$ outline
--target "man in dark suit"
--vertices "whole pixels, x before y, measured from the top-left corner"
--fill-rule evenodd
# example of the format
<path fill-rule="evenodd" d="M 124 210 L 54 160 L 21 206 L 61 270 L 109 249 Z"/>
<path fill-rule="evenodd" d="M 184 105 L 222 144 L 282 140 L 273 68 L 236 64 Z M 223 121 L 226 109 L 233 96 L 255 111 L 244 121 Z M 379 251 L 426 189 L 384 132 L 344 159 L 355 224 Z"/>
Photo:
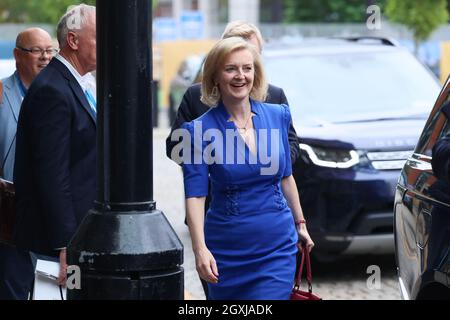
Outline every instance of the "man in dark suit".
<path fill-rule="evenodd" d="M 200 100 L 201 96 L 201 84 L 194 84 L 188 88 L 178 109 L 175 121 L 172 125 L 171 132 L 166 141 L 166 156 L 177 162 L 172 156 L 172 151 L 179 141 L 172 141 L 172 134 L 175 130 L 180 128 L 182 124 L 196 119 L 202 115 L 210 109 L 207 105 L 203 104 Z M 238 36 L 236 37 L 241 37 L 251 43 L 261 52 L 263 44 L 263 38 L 258 28 L 252 24 L 240 21 L 236 21 L 228 24 L 221 39 Z M 288 104 L 284 91 L 280 88 L 269 84 L 268 94 L 265 102 L 277 104 Z M 292 165 L 296 162 L 300 154 L 298 137 L 291 120 L 289 131 L 289 140 Z M 208 291 L 206 282 L 200 278 L 206 296 L 208 299 Z M 205 202 L 205 213 L 209 207 L 210 199 L 209 194 Z M 185 223 L 187 223 L 185 218 Z"/>
<path fill-rule="evenodd" d="M 36 253 L 52 257 L 59 257 L 60 265 L 59 283 L 64 285 L 66 273 L 66 248 L 77 228 L 93 204 L 96 192 L 96 104 L 92 94 L 88 91 L 83 77 L 96 69 L 96 27 L 95 6 L 80 5 L 73 8 L 62 17 L 58 25 L 57 32 L 60 52 L 39 75 L 32 84 L 24 100 L 19 117 L 14 175 L 16 190 L 18 218 L 17 216 L 15 240 L 18 247 Z"/>

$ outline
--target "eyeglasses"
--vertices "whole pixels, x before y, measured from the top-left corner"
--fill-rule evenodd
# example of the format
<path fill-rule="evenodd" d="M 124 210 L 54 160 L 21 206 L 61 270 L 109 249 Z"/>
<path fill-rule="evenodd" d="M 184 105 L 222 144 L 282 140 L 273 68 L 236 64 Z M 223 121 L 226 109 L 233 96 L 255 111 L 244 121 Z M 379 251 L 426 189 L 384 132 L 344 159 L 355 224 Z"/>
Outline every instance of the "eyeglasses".
<path fill-rule="evenodd" d="M 50 56 L 53 56 L 57 54 L 58 52 L 58 50 L 54 48 L 49 49 L 33 48 L 29 49 L 18 46 L 17 47 L 17 48 L 25 52 L 27 52 L 35 56 L 40 57 L 44 55 L 44 53 L 45 53 Z"/>

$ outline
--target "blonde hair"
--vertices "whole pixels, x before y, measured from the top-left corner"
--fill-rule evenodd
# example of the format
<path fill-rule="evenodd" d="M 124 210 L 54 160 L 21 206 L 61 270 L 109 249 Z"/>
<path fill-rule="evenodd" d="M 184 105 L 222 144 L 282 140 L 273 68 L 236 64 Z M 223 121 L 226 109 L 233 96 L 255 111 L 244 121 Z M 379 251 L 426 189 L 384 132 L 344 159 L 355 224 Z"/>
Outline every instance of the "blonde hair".
<path fill-rule="evenodd" d="M 234 21 L 229 23 L 225 28 L 224 32 L 222 36 L 222 39 L 233 37 L 240 37 L 248 41 L 253 35 L 257 38 L 261 51 L 263 46 L 264 42 L 262 35 L 259 29 L 253 24 L 243 21 Z"/>
<path fill-rule="evenodd" d="M 207 56 L 204 65 L 202 84 L 201 93 L 202 91 L 201 101 L 205 104 L 211 107 L 217 106 L 221 98 L 220 92 L 214 87 L 217 87 L 216 80 L 224 65 L 225 61 L 231 53 L 241 50 L 247 50 L 252 54 L 254 61 L 254 68 L 255 72 L 253 86 L 249 96 L 254 100 L 259 101 L 264 101 L 267 96 L 268 85 L 262 65 L 260 54 L 256 51 L 255 47 L 244 40 L 240 37 L 232 37 L 230 38 L 222 39 L 213 47 Z"/>

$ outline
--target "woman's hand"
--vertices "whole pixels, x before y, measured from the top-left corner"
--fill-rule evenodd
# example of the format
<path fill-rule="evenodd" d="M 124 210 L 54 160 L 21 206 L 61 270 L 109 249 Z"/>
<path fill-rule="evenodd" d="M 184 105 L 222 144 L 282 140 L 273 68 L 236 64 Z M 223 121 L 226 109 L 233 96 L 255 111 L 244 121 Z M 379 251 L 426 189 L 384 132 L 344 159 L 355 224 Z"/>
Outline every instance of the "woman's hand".
<path fill-rule="evenodd" d="M 310 236 L 307 230 L 306 225 L 302 223 L 303 224 L 297 225 L 297 230 L 299 237 L 299 243 L 298 245 L 300 250 L 302 242 L 306 247 L 308 250 L 308 252 L 312 252 L 311 251 L 314 246 L 315 245 Z"/>
<path fill-rule="evenodd" d="M 210 251 L 206 248 L 200 249 L 194 252 L 195 253 L 196 267 L 197 271 L 202 279 L 210 283 L 214 284 L 218 283 L 219 274 L 216 262 L 213 256 Z"/>

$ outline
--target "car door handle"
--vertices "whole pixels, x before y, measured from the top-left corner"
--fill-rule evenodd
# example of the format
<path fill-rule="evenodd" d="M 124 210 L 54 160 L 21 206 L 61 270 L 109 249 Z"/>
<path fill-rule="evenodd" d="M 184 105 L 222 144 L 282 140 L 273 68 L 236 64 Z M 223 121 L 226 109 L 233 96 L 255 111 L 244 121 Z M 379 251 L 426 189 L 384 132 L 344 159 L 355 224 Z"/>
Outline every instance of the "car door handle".
<path fill-rule="evenodd" d="M 421 161 L 425 161 L 426 162 L 431 163 L 432 159 L 432 157 L 424 155 L 418 155 L 417 159 Z"/>

